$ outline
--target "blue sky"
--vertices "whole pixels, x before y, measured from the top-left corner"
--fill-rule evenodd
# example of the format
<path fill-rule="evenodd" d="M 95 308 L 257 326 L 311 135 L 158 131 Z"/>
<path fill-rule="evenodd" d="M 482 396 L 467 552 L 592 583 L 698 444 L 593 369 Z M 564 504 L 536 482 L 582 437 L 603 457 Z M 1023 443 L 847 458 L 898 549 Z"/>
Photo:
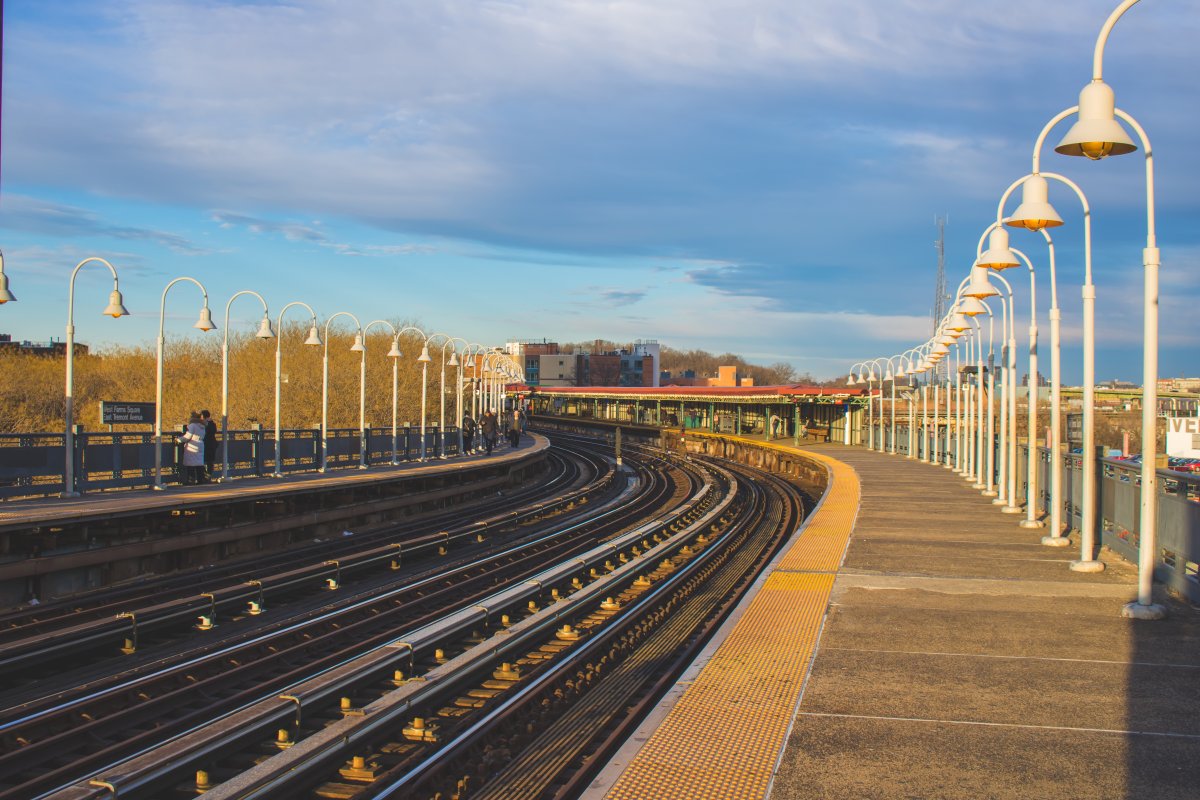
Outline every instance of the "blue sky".
<path fill-rule="evenodd" d="M 1116 0 L 805 0 L 610 0 L 316 0 L 221 2 L 206 0 L 9 0 L 4 9 L 3 183 L 0 187 L 0 244 L 16 302 L 0 307 L 0 331 L 31 341 L 63 337 L 68 275 L 79 259 L 97 254 L 115 263 L 132 319 L 100 318 L 110 278 L 90 267 L 77 280 L 76 337 L 92 344 L 153 342 L 163 286 L 179 274 L 205 281 L 218 324 L 234 291 L 257 289 L 275 309 L 301 299 L 321 312 L 414 320 L 427 329 L 491 344 L 515 338 L 657 340 L 669 346 L 741 353 L 755 363 L 786 361 L 821 378 L 844 373 L 851 361 L 905 350 L 929 337 L 936 263 L 934 217 L 947 216 L 947 280 L 961 280 L 1005 187 L 1029 171 L 1033 141 L 1047 120 L 1074 102 L 1090 76 L 1095 36 Z M 1105 75 L 1121 107 L 1142 122 L 1154 145 L 1162 290 L 1162 375 L 1199 374 L 1200 224 L 1197 64 L 1200 18 L 1192 4 L 1144 1 L 1117 23 L 1106 52 Z M 1079 182 L 1092 204 L 1099 335 L 1097 377 L 1141 380 L 1141 249 L 1145 238 L 1144 158 L 1139 154 L 1093 163 L 1052 153 L 1067 123 L 1052 132 L 1042 166 Z M 1083 219 L 1075 196 L 1054 185 L 1050 197 L 1068 223 L 1055 231 L 1064 332 L 1064 380 L 1078 381 Z M 200 296 L 181 284 L 168 297 L 168 337 L 190 336 Z M 1046 251 L 1038 235 L 1017 232 L 1012 241 L 1038 263 L 1043 342 L 1048 341 Z M 260 315 L 250 297 L 232 307 L 233 324 L 249 330 Z M 1020 339 L 1028 323 L 1028 279 L 1017 278 Z"/>

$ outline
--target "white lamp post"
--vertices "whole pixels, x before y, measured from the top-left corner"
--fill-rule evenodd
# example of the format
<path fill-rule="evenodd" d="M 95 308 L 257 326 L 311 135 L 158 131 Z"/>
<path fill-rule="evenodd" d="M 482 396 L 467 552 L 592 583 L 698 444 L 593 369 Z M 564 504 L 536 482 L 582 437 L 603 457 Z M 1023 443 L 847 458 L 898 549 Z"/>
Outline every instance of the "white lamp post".
<path fill-rule="evenodd" d="M 222 452 L 222 482 L 229 479 L 228 403 L 229 388 L 228 384 L 229 324 L 231 304 L 236 298 L 243 295 L 253 295 L 259 299 L 263 307 L 264 313 L 255 338 L 264 339 L 276 338 L 271 326 L 267 301 L 258 293 L 251 290 L 240 290 L 227 301 L 224 322 L 222 349 L 222 399 L 221 422 Z"/>
<path fill-rule="evenodd" d="M 399 332 L 390 322 L 380 319 L 368 323 L 364 329 L 364 339 L 372 326 L 383 325 L 393 332 L 392 345 L 386 356 L 392 360 L 392 453 L 390 464 L 394 466 L 398 464 L 398 363 L 402 355 L 399 346 Z"/>
<path fill-rule="evenodd" d="M 119 290 L 117 273 L 114 267 L 105 259 L 97 257 L 89 257 L 78 263 L 72 272 L 69 281 L 65 352 L 64 435 L 64 449 L 65 455 L 63 497 L 76 497 L 74 467 L 73 377 L 74 369 L 74 339 L 75 327 L 73 321 L 74 289 L 76 276 L 82 267 L 91 262 L 100 263 L 107 267 L 113 276 L 113 289 L 110 294 L 109 303 L 102 313 L 114 318 L 129 315 L 123 304 L 123 299 Z M 7 293 L 7 278 L 0 282 L 0 289 Z M 6 300 L 16 300 L 9 293 Z"/>
<path fill-rule="evenodd" d="M 322 413 L 321 433 L 322 447 L 322 459 L 319 471 L 323 473 L 327 470 L 328 456 L 328 443 L 327 439 L 328 421 L 328 391 L 329 365 L 328 348 L 330 332 L 330 323 L 339 316 L 346 316 L 354 321 L 356 328 L 355 339 L 349 351 L 362 353 L 360 360 L 360 436 L 365 422 L 365 388 L 363 384 L 362 358 L 365 358 L 365 348 L 363 341 L 361 324 L 355 315 L 349 312 L 340 311 L 334 314 L 328 318 L 325 324 L 325 332 L 323 348 Z"/>
<path fill-rule="evenodd" d="M 283 463 L 281 433 L 281 351 L 283 335 L 283 317 L 287 310 L 294 306 L 301 306 L 309 311 L 311 318 L 311 324 L 309 332 L 304 342 L 305 346 L 321 346 L 322 342 L 319 334 L 316 315 L 315 311 L 306 303 L 299 301 L 294 301 L 284 306 L 279 313 L 277 320 L 277 326 L 279 333 L 276 339 L 275 372 L 274 417 L 275 460 L 274 477 L 283 477 L 282 467 Z"/>
<path fill-rule="evenodd" d="M 463 346 L 463 359 L 458 358 L 457 343 L 450 359 L 449 365 L 457 368 L 456 378 L 456 424 L 458 444 L 457 449 L 460 458 L 463 454 L 463 433 L 462 429 L 463 409 L 462 383 L 463 379 L 462 371 L 463 363 L 470 345 L 463 339 L 459 337 L 454 337 L 446 343 L 461 342 Z"/>
<path fill-rule="evenodd" d="M 1094 51 L 1092 80 L 1079 94 L 1078 119 L 1054 150 L 1060 154 L 1086 157 L 1092 160 L 1134 152 L 1137 148 L 1115 117 L 1124 120 L 1136 133 L 1144 150 L 1147 220 L 1146 246 L 1143 251 L 1144 278 L 1143 383 L 1142 411 L 1141 516 L 1139 535 L 1139 581 L 1138 600 L 1124 607 L 1123 616 L 1139 619 L 1162 619 L 1166 609 L 1152 601 L 1153 572 L 1157 559 L 1157 480 L 1156 467 L 1157 445 L 1158 311 L 1158 276 L 1160 253 L 1156 242 L 1152 148 L 1143 128 L 1134 118 L 1115 106 L 1115 94 L 1102 78 L 1103 53 L 1107 39 L 1116 21 L 1139 0 L 1124 0 L 1112 11 L 1099 32 Z M 1085 459 L 1094 458 L 1094 453 L 1085 453 Z M 1083 562 L 1093 557 L 1085 552 Z"/>
<path fill-rule="evenodd" d="M 160 321 L 157 342 L 156 375 L 155 436 L 155 477 L 154 490 L 161 490 L 165 488 L 162 482 L 161 471 L 162 464 L 161 427 L 163 382 L 165 331 L 165 303 L 168 292 L 176 284 L 182 282 L 190 282 L 199 287 L 203 295 L 203 303 L 198 320 L 193 327 L 206 332 L 216 328 L 211 318 L 211 312 L 209 308 L 207 291 L 199 280 L 186 276 L 171 280 L 163 290 L 160 306 Z"/>

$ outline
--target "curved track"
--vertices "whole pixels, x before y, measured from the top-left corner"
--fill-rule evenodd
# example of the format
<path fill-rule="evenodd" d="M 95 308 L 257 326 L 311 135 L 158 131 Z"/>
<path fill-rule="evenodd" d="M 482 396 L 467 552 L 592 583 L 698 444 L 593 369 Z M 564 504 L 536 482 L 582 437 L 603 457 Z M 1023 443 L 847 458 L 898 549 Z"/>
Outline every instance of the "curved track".
<path fill-rule="evenodd" d="M 566 561 L 644 516 L 670 506 L 695 492 L 692 479 L 637 467 L 637 493 L 618 480 L 592 446 L 577 444 L 560 448 L 564 459 L 576 461 L 576 473 L 594 476 L 587 486 L 559 492 L 551 501 L 526 502 L 527 507 L 424 536 L 414 536 L 399 549 L 386 545 L 339 558 L 338 591 L 328 592 L 315 607 L 264 625 L 231 620 L 234 637 L 199 648 L 167 654 L 136 674 L 118 676 L 64 698 L 36 695 L 6 715 L 0 725 L 5 751 L 0 757 L 0 797 L 33 797 L 83 779 L 130 756 L 306 681 L 326 679 L 359 655 L 385 648 L 400 633 L 436 622 L 544 569 L 546 564 Z M 343 598 L 339 580 L 351 571 L 378 565 L 387 580 L 356 597 Z M 456 544 L 464 548 L 455 564 L 430 568 L 426 562 Z M 426 556 L 420 569 L 409 568 L 409 560 Z M 409 652 L 410 671 L 423 654 Z M 398 553 L 405 555 L 402 565 L 393 563 Z M 243 595 L 220 602 L 244 601 Z M 56 649 L 48 657 L 61 657 Z"/>

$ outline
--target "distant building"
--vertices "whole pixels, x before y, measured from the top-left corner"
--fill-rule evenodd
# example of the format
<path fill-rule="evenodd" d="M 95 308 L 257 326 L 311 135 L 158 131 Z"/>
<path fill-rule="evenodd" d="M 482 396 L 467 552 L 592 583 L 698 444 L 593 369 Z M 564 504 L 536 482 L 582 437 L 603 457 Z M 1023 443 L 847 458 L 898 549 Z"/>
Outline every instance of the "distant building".
<path fill-rule="evenodd" d="M 1200 392 L 1200 378 L 1188 378 L 1181 377 L 1177 378 L 1160 378 L 1157 383 L 1158 390 L 1168 392 Z"/>
<path fill-rule="evenodd" d="M 736 365 L 718 366 L 718 374 L 714 376 L 696 376 L 693 370 L 688 370 L 677 377 L 672 376 L 669 372 L 662 373 L 662 385 L 712 387 L 754 387 L 755 383 L 753 378 L 745 377 L 740 374 Z"/>
<path fill-rule="evenodd" d="M 564 353 L 558 343 L 544 339 L 539 341 L 510 340 L 505 346 L 505 351 L 519 360 L 523 368 L 525 383 L 531 386 L 618 386 L 659 387 L 660 347 L 657 341 L 650 340 L 637 340 L 628 347 L 613 351 L 605 349 L 600 342 L 596 341 L 592 352 Z"/>
<path fill-rule="evenodd" d="M 52 339 L 48 342 L 13 341 L 10 334 L 0 334 L 0 352 L 18 352 L 32 355 L 47 356 L 64 356 L 66 352 L 66 343 Z M 74 343 L 74 352 L 77 357 L 87 355 L 90 348 L 86 344 Z"/>

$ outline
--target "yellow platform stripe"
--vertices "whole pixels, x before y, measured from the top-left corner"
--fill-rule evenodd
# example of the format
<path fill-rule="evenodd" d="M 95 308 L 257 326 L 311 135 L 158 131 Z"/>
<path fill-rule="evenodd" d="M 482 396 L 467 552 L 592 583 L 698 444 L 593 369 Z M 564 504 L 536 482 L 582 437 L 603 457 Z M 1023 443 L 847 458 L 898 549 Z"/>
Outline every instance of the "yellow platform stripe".
<path fill-rule="evenodd" d="M 805 451 L 804 455 L 827 464 L 832 482 L 823 501 L 764 582 L 735 627 L 605 796 L 613 800 L 646 800 L 650 798 L 688 798 L 692 800 L 742 800 L 765 797 L 799 699 L 824 618 L 835 575 L 846 548 L 858 509 L 859 483 L 853 468 L 820 454 Z"/>

